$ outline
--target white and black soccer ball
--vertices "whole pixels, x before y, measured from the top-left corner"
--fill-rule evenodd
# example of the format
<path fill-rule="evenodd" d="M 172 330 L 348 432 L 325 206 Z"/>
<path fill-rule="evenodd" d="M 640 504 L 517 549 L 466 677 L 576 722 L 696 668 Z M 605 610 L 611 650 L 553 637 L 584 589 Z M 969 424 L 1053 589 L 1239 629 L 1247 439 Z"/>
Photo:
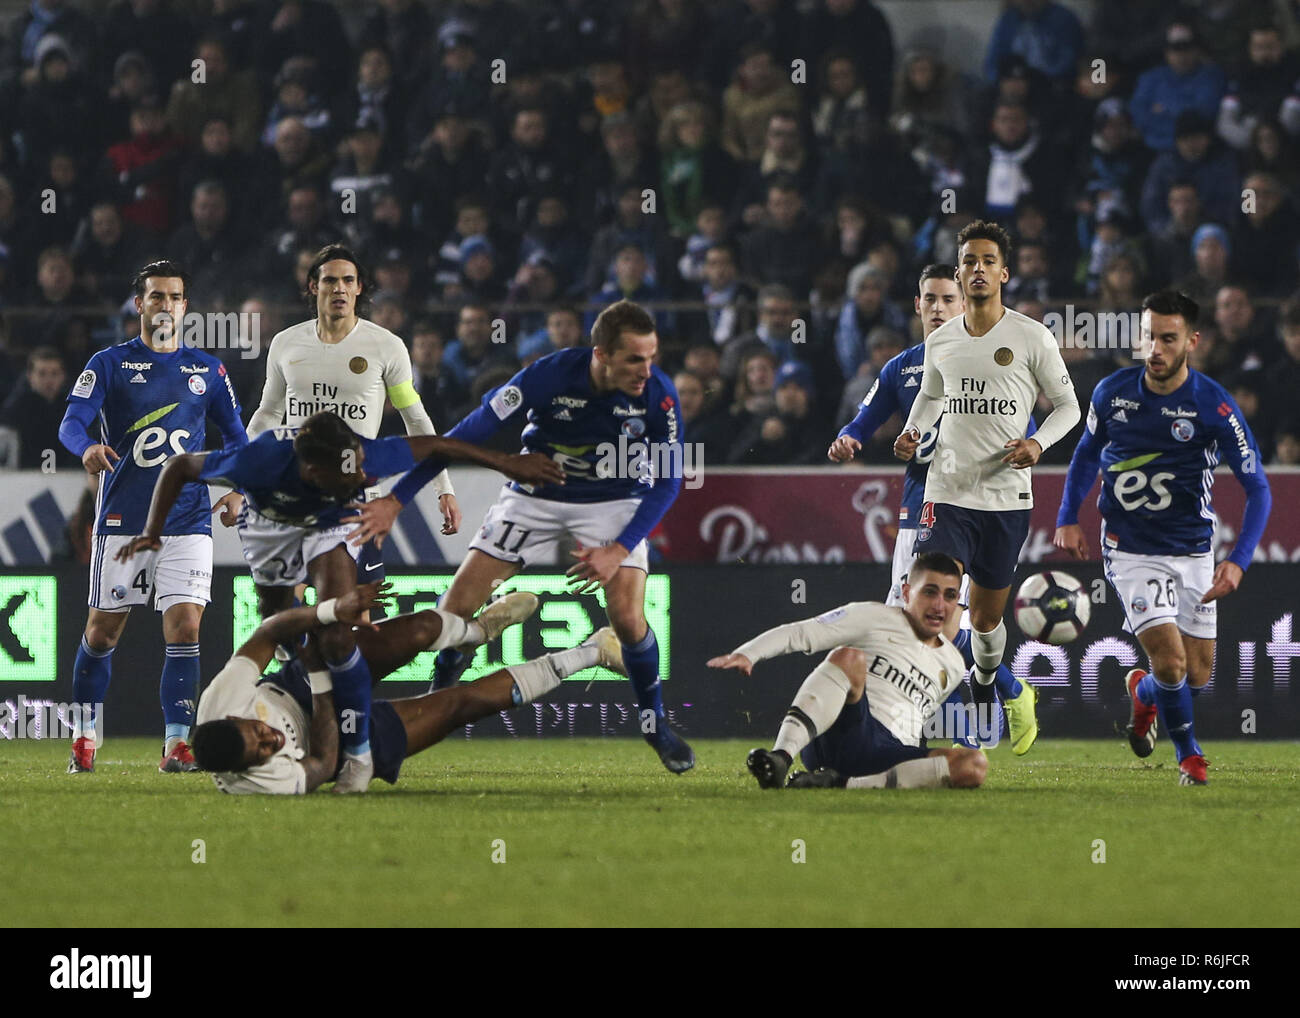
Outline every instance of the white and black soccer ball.
<path fill-rule="evenodd" d="M 1024 581 L 1017 593 L 1015 603 L 1015 618 L 1019 627 L 1029 639 L 1054 645 L 1066 644 L 1078 638 L 1087 626 L 1090 614 L 1090 600 L 1080 581 L 1068 573 L 1057 571 L 1048 571 L 1033 575 Z"/>

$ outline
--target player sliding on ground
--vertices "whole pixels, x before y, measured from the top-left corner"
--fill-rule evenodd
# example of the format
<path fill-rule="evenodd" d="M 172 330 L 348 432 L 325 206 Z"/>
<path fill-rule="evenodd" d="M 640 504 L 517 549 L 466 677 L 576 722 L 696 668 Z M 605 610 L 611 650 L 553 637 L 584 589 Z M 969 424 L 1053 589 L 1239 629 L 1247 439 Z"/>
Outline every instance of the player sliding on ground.
<path fill-rule="evenodd" d="M 975 221 L 958 233 L 958 275 L 967 309 L 935 330 L 926 341 L 921 389 L 894 447 L 897 458 L 907 461 L 915 455 L 922 436 L 943 416 L 918 522 L 916 552 L 940 552 L 954 558 L 970 577 L 971 644 L 975 666 L 972 686 L 977 702 L 990 703 L 995 699 L 993 684 L 1005 651 L 1006 633 L 1003 617 L 1019 553 L 1027 537 L 1032 500 L 1030 469 L 1048 447 L 1065 436 L 1081 418 L 1076 395 L 1053 334 L 1039 322 L 1003 306 L 1000 287 L 1008 281 L 1009 234 L 995 223 Z M 1046 394 L 1054 408 L 1031 438 L 1024 437 L 1040 391 Z"/>
<path fill-rule="evenodd" d="M 982 751 L 967 746 L 928 750 L 923 736 L 928 721 L 959 696 L 964 674 L 962 656 L 942 631 L 959 605 L 960 569 L 950 557 L 932 552 L 916 556 L 902 590 L 902 606 L 888 606 L 874 602 L 853 602 L 811 619 L 772 628 L 728 654 L 708 660 L 709 667 L 737 669 L 748 675 L 757 662 L 795 651 L 832 651 L 805 679 L 783 721 L 771 752 L 757 747 L 748 755 L 747 766 L 762 788 L 781 788 L 797 752 L 809 770 L 791 776 L 787 787 L 906 788 L 980 786 L 988 764 Z"/>
<path fill-rule="evenodd" d="M 1216 631 L 1216 599 L 1237 589 L 1264 530 L 1271 507 L 1271 494 L 1255 439 L 1233 399 L 1221 385 L 1187 365 L 1188 354 L 1199 342 L 1197 303 L 1179 292 L 1162 290 L 1143 300 L 1140 336 L 1146 364 L 1122 369 L 1102 381 L 1093 392 L 1085 429 L 1070 464 L 1053 543 L 1079 560 L 1088 557 L 1088 543 L 1077 521 L 1080 506 L 1101 470 L 1102 549 L 1106 575 L 1125 612 L 1124 628 L 1136 636 L 1149 656 L 1151 674 L 1135 668 L 1125 676 L 1133 710 L 1127 732 L 1133 752 L 1144 758 L 1155 749 L 1157 715 L 1175 746 L 1181 785 L 1206 785 L 1208 766 L 1193 731 L 1193 701 L 1211 679 Z M 1222 455 L 1246 492 L 1244 517 L 1234 549 L 1216 568 L 1212 548 L 1217 519 L 1211 505 L 1212 474 Z"/>
<path fill-rule="evenodd" d="M 922 326 L 923 342 L 898 354 L 885 364 L 854 419 L 842 429 L 828 450 L 828 458 L 836 462 L 850 462 L 868 439 L 896 413 L 907 416 L 919 391 L 926 340 L 938 328 L 964 311 L 965 305 L 953 265 L 930 264 L 921 273 L 914 308 Z M 915 454 L 907 463 L 892 563 L 891 586 L 885 605 L 902 605 L 902 588 L 914 559 L 918 520 L 922 513 L 926 477 L 932 461 L 940 422 L 924 433 Z M 1004 663 L 998 667 L 994 683 L 1004 703 L 1013 752 L 1020 756 L 1028 752 L 1037 738 L 1036 691 L 1028 682 L 1021 682 Z M 944 634 L 959 648 L 968 669 L 974 666 L 970 629 L 962 625 L 964 610 L 955 611 Z M 999 719 L 991 717 L 982 719 L 979 729 L 996 739 L 1001 727 Z M 960 606 L 968 605 L 970 577 L 962 578 Z M 1035 428 L 1031 418 L 1028 433 L 1032 435 Z"/>
<path fill-rule="evenodd" d="M 213 680 L 201 697 L 193 740 L 196 758 L 223 791 L 235 794 L 306 794 L 337 774 L 340 728 L 348 728 L 349 720 L 335 705 L 328 671 L 306 673 L 297 657 L 269 677 L 260 678 L 279 645 L 295 643 L 302 635 L 332 624 L 358 624 L 354 637 L 375 682 L 410 662 L 420 653 L 450 646 L 477 647 L 534 613 L 538 602 L 534 594 L 517 592 L 502 597 L 470 622 L 436 608 L 372 624 L 362 621 L 370 608 L 383 603 L 388 590 L 375 583 L 359 586 L 338 599 L 280 612 L 262 623 Z M 434 745 L 454 730 L 492 714 L 531 701 L 556 688 L 566 676 L 598 664 L 622 673 L 618 641 L 610 629 L 599 630 L 583 645 L 494 672 L 471 683 L 409 699 L 373 701 L 371 743 L 376 777 L 395 784 L 403 759 Z"/>
<path fill-rule="evenodd" d="M 523 483 L 564 484 L 563 470 L 549 458 L 535 455 L 507 455 L 448 438 L 431 436 L 363 440 L 332 412 L 314 414 L 299 428 L 275 428 L 235 451 L 174 456 L 159 475 L 143 534 L 118 553 L 124 559 L 141 550 L 157 548 L 163 521 L 185 483 L 222 479 L 243 491 L 247 504 L 258 516 L 288 526 L 281 537 L 242 535 L 245 555 L 256 577 L 280 569 L 280 582 L 292 586 L 309 574 L 321 600 L 336 598 L 356 586 L 356 566 L 345 542 L 357 525 L 345 519 L 351 502 L 376 480 L 411 470 L 418 460 L 435 457 L 433 474 L 441 472 L 448 461 L 472 462 L 495 469 Z M 344 735 L 344 775 L 339 784 L 349 791 L 363 791 L 373 772 L 368 742 L 371 675 L 355 644 L 351 627 L 338 624 L 325 627 L 317 637 L 342 709 L 352 710 L 356 723 Z"/>

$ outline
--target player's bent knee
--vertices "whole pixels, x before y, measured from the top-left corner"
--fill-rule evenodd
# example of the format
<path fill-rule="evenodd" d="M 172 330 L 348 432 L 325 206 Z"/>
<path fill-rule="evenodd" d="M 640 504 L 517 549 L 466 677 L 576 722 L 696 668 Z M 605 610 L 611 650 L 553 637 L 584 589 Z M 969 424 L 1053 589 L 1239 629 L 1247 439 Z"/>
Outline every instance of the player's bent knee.
<path fill-rule="evenodd" d="M 844 672 L 850 681 L 851 687 L 855 692 L 861 692 L 865 686 L 866 670 L 866 656 L 864 652 L 858 649 L 849 647 L 840 647 L 831 651 L 826 658 L 826 662 L 834 665 Z"/>
<path fill-rule="evenodd" d="M 340 662 L 351 656 L 355 646 L 355 638 L 352 633 L 350 627 L 340 624 L 334 624 L 321 629 L 317 637 L 320 649 L 327 662 Z"/>

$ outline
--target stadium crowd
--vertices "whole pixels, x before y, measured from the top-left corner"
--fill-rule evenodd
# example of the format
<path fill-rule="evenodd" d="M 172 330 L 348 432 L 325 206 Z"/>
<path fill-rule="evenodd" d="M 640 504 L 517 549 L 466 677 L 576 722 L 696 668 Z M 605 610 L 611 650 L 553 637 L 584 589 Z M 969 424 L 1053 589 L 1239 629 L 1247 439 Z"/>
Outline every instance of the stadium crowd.
<path fill-rule="evenodd" d="M 922 266 L 953 261 L 956 232 L 976 217 L 1001 221 L 1015 238 L 1006 303 L 1032 317 L 1135 313 L 1145 292 L 1173 284 L 1203 304 L 1196 365 L 1231 388 L 1270 462 L 1300 464 L 1300 211 L 1300 10 L 1294 0 L 1217 0 L 1180 4 L 1095 0 L 1089 24 L 1055 1 L 1009 0 L 989 35 L 980 76 L 965 75 L 927 47 L 903 48 L 889 19 L 870 0 L 390 0 L 334 6 L 321 0 L 117 0 L 106 5 L 34 0 L 6 27 L 0 69 L 0 464 L 39 469 L 45 449 L 70 462 L 56 437 L 68 387 L 94 350 L 131 336 L 130 278 L 144 261 L 167 256 L 189 268 L 191 311 L 256 313 L 262 359 L 222 351 L 248 414 L 258 401 L 270 336 L 308 313 L 300 298 L 312 254 L 331 240 L 352 244 L 369 269 L 371 317 L 410 343 L 416 386 L 440 432 L 522 365 L 550 351 L 582 343 L 599 307 L 625 296 L 652 307 L 691 441 L 702 441 L 709 464 L 827 464 L 826 448 L 889 358 L 920 338 L 911 302 Z M 1094 341 L 1129 342 L 1122 317 L 1064 350 L 1081 401 L 1131 354 Z M 887 464 L 897 428 L 883 427 L 861 457 Z M 1067 462 L 1073 440 L 1049 449 L 1044 462 Z"/>

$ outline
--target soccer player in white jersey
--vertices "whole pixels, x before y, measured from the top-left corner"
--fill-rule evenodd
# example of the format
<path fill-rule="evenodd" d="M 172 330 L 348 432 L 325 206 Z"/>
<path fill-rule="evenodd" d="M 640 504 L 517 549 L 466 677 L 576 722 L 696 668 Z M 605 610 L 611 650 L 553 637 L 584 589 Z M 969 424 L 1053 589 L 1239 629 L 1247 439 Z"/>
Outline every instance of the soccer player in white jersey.
<path fill-rule="evenodd" d="M 360 315 L 370 299 L 365 272 L 350 248 L 335 243 L 317 253 L 308 272 L 308 288 L 316 309 L 315 317 L 285 329 L 273 337 L 267 357 L 267 376 L 261 401 L 247 428 L 250 439 L 278 425 L 298 426 L 314 414 L 325 410 L 335 412 L 360 436 L 371 439 L 378 437 L 386 397 L 400 413 L 409 436 L 432 435 L 436 431 L 413 385 L 410 357 L 403 339 Z M 432 480 L 444 519 L 442 533 L 455 534 L 462 517 L 446 471 Z M 382 559 L 373 542 L 360 549 L 358 574 L 365 582 L 382 578 Z M 282 608 L 288 603 L 281 598 L 270 601 L 269 612 Z M 265 521 L 260 521 L 249 532 L 258 533 Z"/>
<path fill-rule="evenodd" d="M 871 602 L 849 603 L 814 618 L 769 629 L 728 654 L 708 660 L 709 667 L 738 669 L 748 676 L 757 662 L 799 650 L 807 654 L 831 651 L 803 682 L 780 727 L 773 750 L 753 749 L 746 764 L 762 788 L 783 788 L 795 754 L 800 754 L 808 772 L 790 777 L 789 787 L 903 788 L 938 787 L 978 787 L 984 779 L 988 762 L 981 750 L 964 747 L 928 749 L 924 738 L 926 722 L 958 696 L 965 669 L 961 654 L 942 631 L 959 609 L 960 568 L 950 557 L 935 553 L 918 554 L 904 583 L 901 607 Z"/>
<path fill-rule="evenodd" d="M 994 699 L 993 681 L 1004 656 L 1006 634 L 1003 616 L 1020 550 L 1028 533 L 1032 496 L 1030 469 L 1049 446 L 1065 436 L 1081 418 L 1078 402 L 1054 337 L 1042 324 L 1002 305 L 1001 288 L 1008 280 L 1009 235 L 995 223 L 976 220 L 958 234 L 958 278 L 966 304 L 964 312 L 933 331 L 926 343 L 921 390 L 894 448 L 898 459 L 911 460 L 923 435 L 942 414 L 944 418 L 927 478 L 916 542 L 916 553 L 936 551 L 954 558 L 969 576 L 975 698 L 986 704 Z M 1054 408 L 1032 437 L 1024 437 L 1040 392 L 1046 394 Z"/>

